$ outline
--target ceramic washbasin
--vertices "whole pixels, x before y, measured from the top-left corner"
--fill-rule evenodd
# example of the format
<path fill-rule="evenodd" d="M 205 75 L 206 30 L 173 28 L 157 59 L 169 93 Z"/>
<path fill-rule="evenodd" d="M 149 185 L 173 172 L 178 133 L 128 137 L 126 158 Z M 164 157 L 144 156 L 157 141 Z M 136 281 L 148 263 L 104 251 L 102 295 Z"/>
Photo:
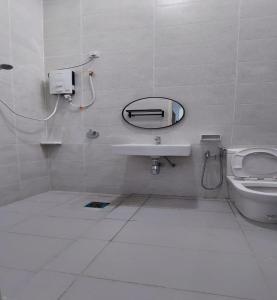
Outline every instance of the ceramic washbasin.
<path fill-rule="evenodd" d="M 191 145 L 189 144 L 180 144 L 176 145 L 172 144 L 171 145 L 161 144 L 158 145 L 154 144 L 119 144 L 117 145 L 112 145 L 112 149 L 113 153 L 122 155 L 141 156 L 161 157 L 162 156 L 190 156 L 191 154 Z"/>

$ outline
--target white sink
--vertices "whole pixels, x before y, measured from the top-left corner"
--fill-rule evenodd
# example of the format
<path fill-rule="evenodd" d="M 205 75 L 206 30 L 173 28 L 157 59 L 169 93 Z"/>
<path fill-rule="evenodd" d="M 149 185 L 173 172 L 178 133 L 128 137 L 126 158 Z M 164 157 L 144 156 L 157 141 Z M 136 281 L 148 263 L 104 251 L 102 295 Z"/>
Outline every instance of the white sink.
<path fill-rule="evenodd" d="M 189 144 L 170 145 L 166 145 L 160 144 L 161 145 L 149 144 L 120 144 L 118 145 L 112 145 L 112 149 L 113 153 L 122 155 L 145 156 L 157 157 L 166 156 L 190 156 L 191 154 L 191 145 Z"/>

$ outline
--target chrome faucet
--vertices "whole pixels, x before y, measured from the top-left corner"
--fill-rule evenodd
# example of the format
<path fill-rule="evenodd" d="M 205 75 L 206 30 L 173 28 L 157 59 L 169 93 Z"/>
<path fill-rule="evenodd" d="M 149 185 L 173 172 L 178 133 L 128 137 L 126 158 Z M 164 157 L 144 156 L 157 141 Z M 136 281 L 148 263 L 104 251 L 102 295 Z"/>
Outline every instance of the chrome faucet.
<path fill-rule="evenodd" d="M 160 145 L 161 143 L 161 137 L 160 136 L 156 136 L 155 139 L 155 141 L 156 145 Z"/>

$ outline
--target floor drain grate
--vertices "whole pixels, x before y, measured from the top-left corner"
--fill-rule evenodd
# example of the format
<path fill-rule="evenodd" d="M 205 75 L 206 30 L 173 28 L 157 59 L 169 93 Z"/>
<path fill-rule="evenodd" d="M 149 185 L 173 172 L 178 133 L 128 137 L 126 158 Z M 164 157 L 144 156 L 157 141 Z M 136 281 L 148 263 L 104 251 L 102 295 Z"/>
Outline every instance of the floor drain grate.
<path fill-rule="evenodd" d="M 110 204 L 111 203 L 103 202 L 91 202 L 86 205 L 85 206 L 85 207 L 94 208 L 104 208 Z"/>

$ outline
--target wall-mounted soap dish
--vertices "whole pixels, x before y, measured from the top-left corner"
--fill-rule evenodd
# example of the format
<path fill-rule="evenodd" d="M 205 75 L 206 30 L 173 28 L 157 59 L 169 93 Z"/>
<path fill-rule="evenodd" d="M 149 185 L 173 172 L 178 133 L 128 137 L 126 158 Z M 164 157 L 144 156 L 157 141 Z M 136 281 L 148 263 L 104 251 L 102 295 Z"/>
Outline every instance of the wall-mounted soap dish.
<path fill-rule="evenodd" d="M 221 141 L 221 137 L 220 135 L 212 134 L 204 134 L 206 135 L 201 135 L 201 141 L 202 143 L 211 142 L 215 142 L 220 143 Z"/>

